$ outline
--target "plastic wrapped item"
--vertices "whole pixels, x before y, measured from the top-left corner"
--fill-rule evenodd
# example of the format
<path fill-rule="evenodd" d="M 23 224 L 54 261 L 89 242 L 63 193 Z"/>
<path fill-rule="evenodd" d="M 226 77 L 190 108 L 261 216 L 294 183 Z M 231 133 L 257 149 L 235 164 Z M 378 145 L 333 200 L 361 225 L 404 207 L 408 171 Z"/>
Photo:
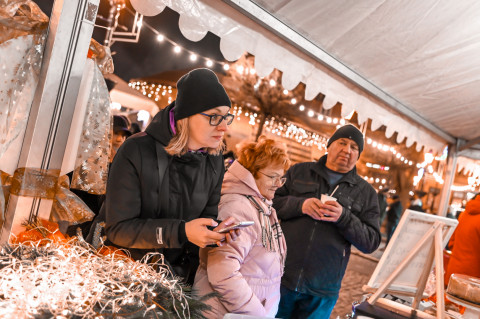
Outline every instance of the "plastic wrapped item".
<path fill-rule="evenodd" d="M 114 71 L 114 67 L 113 60 L 111 54 L 110 48 L 106 46 L 103 46 L 96 41 L 92 38 L 90 42 L 88 54 L 88 58 L 92 58 L 93 59 L 103 75 L 108 74 L 112 74 Z"/>
<path fill-rule="evenodd" d="M 107 179 L 110 150 L 109 138 L 111 125 L 110 122 L 110 102 L 109 93 L 104 79 L 99 69 L 94 65 L 93 77 L 91 85 L 90 92 L 86 107 L 85 118 L 83 124 L 82 131 L 74 167 L 75 167 L 72 180 L 71 187 L 77 189 L 85 191 L 92 194 L 104 194 L 106 191 L 106 183 Z"/>
<path fill-rule="evenodd" d="M 11 175 L 15 171 L 33 97 L 36 87 L 41 64 L 46 31 L 48 24 L 48 18 L 33 1 L 19 0 L 0 0 L 0 58 L 0 73 L 1 77 L 0 86 L 0 169 Z"/>
<path fill-rule="evenodd" d="M 447 290 L 447 293 L 452 295 L 463 300 L 480 305 L 480 278 L 477 278 L 461 274 L 452 274 L 450 278 Z"/>

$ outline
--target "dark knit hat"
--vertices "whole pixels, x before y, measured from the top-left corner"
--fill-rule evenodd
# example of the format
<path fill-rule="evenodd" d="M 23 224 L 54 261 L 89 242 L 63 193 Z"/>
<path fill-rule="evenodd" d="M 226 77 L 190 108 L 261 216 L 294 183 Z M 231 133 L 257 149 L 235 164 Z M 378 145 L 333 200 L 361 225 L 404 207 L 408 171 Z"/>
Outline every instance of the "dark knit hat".
<path fill-rule="evenodd" d="M 359 151 L 359 156 L 363 150 L 364 144 L 364 137 L 362 133 L 359 129 L 354 126 L 350 124 L 341 127 L 335 131 L 328 141 L 327 145 L 327 149 L 331 144 L 333 142 L 341 138 L 347 138 L 353 140 L 358 145 Z"/>
<path fill-rule="evenodd" d="M 129 122 L 127 118 L 125 116 L 121 115 L 113 115 L 113 129 L 114 133 L 118 134 L 119 133 L 124 133 L 127 137 L 133 134 L 131 132 L 129 129 Z"/>
<path fill-rule="evenodd" d="M 174 112 L 175 120 L 179 120 L 205 111 L 220 106 L 226 106 L 231 107 L 231 102 L 224 88 L 220 83 L 214 72 L 209 69 L 203 68 L 193 70 L 181 77 L 177 83 L 177 94 Z"/>

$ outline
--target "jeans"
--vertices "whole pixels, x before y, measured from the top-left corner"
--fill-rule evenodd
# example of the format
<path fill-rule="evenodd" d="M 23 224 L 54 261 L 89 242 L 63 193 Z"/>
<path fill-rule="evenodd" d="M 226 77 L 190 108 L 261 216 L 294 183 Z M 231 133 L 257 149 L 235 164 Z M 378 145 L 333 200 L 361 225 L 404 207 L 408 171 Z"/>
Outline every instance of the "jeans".
<path fill-rule="evenodd" d="M 331 297 L 320 297 L 293 291 L 281 285 L 281 299 L 279 305 L 279 309 L 276 318 L 291 319 L 329 319 L 331 313 L 339 296 Z"/>

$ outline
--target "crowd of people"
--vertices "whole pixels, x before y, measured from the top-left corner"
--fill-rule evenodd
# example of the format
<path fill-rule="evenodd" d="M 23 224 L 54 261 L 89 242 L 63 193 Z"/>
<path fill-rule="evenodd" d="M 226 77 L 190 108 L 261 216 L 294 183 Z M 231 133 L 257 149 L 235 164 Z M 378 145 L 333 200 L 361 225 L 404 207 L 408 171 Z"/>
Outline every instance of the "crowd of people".
<path fill-rule="evenodd" d="M 106 195 L 100 204 L 97 215 L 90 228 L 89 241 L 99 222 L 105 223 L 106 244 L 128 250 L 133 258 L 138 260 L 153 252 L 160 252 L 173 274 L 192 287 L 198 297 L 211 296 L 204 301 L 211 307 L 204 314 L 209 318 L 222 318 L 226 313 L 285 318 L 329 318 L 338 298 L 341 284 L 349 259 L 352 245 L 364 253 L 374 252 L 381 243 L 380 225 L 386 217 L 389 240 L 403 211 L 398 197 L 387 196 L 385 191 L 378 194 L 372 186 L 357 174 L 356 164 L 364 148 L 364 137 L 361 131 L 349 124 L 337 129 L 328 141 L 326 154 L 315 162 L 301 163 L 291 166 L 284 144 L 261 135 L 257 142 L 244 143 L 227 158 L 223 157 L 225 133 L 235 117 L 230 113 L 231 101 L 216 75 L 208 69 L 195 69 L 182 77 L 177 84 L 177 98 L 155 116 L 145 131 L 131 135 L 120 118 L 114 118 L 113 160 L 110 167 Z M 246 227 L 229 227 L 239 222 L 248 222 Z M 321 195 L 329 195 L 325 201 Z"/>

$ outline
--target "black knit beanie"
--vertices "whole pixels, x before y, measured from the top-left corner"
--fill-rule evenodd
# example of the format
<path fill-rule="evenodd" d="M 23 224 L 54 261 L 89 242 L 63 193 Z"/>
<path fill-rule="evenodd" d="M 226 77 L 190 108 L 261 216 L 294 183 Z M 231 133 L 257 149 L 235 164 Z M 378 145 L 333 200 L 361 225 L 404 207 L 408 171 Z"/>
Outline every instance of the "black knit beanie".
<path fill-rule="evenodd" d="M 231 107 L 231 102 L 224 88 L 220 83 L 214 72 L 209 69 L 203 68 L 195 69 L 181 77 L 177 83 L 177 94 L 174 112 L 175 120 L 179 120 L 205 111 L 220 106 L 226 106 Z"/>
<path fill-rule="evenodd" d="M 331 144 L 333 142 L 341 138 L 347 138 L 353 140 L 358 145 L 359 151 L 359 157 L 363 150 L 364 144 L 364 137 L 362 133 L 359 129 L 354 126 L 350 124 L 341 127 L 335 131 L 328 141 L 327 145 L 327 149 Z"/>

